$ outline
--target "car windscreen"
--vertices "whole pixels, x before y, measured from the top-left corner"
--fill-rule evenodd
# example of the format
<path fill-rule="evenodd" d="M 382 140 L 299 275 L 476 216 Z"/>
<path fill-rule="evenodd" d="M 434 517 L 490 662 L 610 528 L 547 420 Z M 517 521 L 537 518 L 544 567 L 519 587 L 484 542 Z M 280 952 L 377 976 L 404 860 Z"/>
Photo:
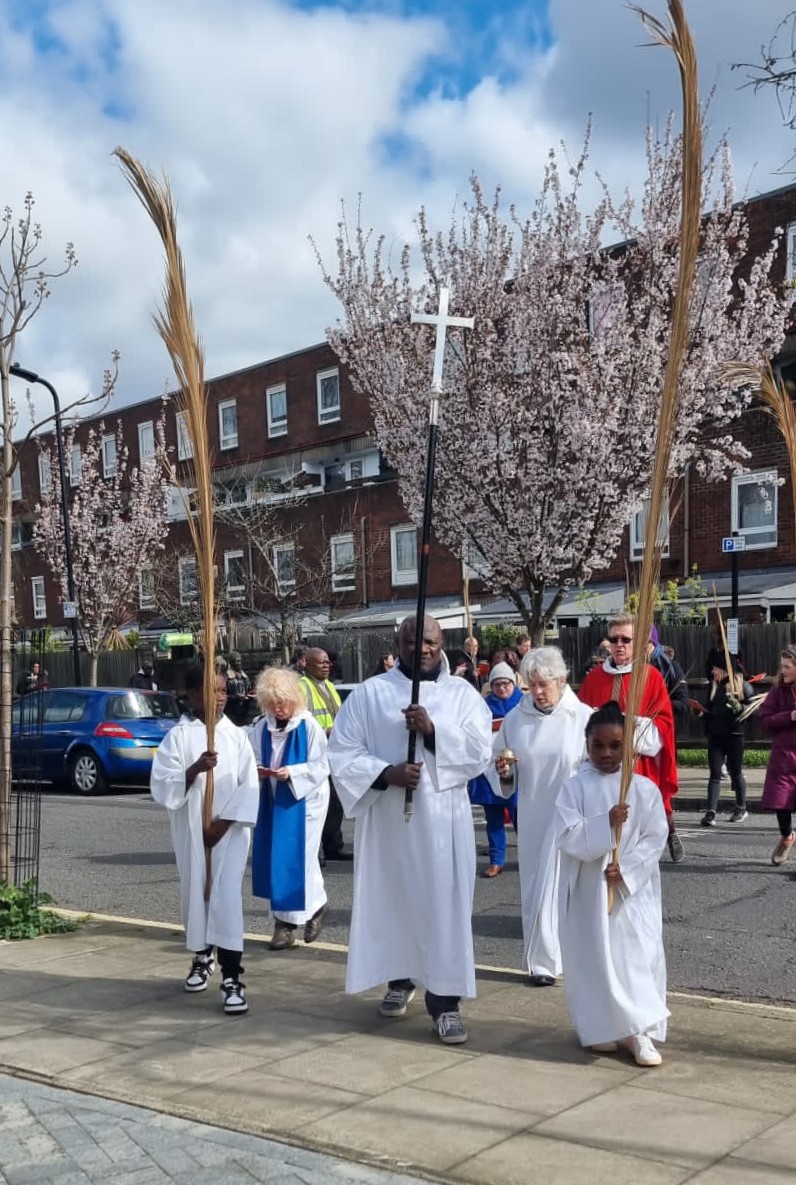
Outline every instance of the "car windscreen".
<path fill-rule="evenodd" d="M 129 691 L 109 696 L 105 714 L 105 720 L 178 719 L 180 714 L 175 698 L 169 693 L 146 693 L 136 690 Z"/>

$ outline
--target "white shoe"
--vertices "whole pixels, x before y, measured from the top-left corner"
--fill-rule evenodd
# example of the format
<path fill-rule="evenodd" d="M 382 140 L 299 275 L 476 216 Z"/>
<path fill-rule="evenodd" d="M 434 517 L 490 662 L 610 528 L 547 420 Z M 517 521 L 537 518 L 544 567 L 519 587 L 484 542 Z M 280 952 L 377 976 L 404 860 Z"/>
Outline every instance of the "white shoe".
<path fill-rule="evenodd" d="M 209 979 L 215 968 L 215 961 L 212 952 L 198 952 L 194 956 L 190 970 L 184 982 L 184 991 L 191 993 L 201 992 L 207 989 Z"/>
<path fill-rule="evenodd" d="M 643 1067 L 653 1067 L 662 1064 L 662 1057 L 647 1034 L 639 1034 L 628 1039 L 628 1046 L 634 1057 L 636 1064 Z"/>
<path fill-rule="evenodd" d="M 245 984 L 237 977 L 227 977 L 222 982 L 220 987 L 224 997 L 223 1006 L 225 1013 L 232 1015 L 239 1015 L 248 1012 L 248 1004 L 245 997 Z"/>

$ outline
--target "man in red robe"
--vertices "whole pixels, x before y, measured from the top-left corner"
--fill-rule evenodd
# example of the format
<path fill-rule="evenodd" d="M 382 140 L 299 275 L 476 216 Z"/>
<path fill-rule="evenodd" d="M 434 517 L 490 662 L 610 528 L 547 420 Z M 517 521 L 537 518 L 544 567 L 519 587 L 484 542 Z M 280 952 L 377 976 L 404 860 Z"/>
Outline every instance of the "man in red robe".
<path fill-rule="evenodd" d="M 684 856 L 683 846 L 675 827 L 672 800 L 678 789 L 675 734 L 671 702 L 665 682 L 656 668 L 647 665 L 645 684 L 636 725 L 637 750 L 639 754 L 635 770 L 655 782 L 660 790 L 669 826 L 668 848 L 673 862 L 680 862 Z M 632 667 L 635 617 L 623 612 L 609 619 L 607 635 L 611 656 L 601 665 L 595 667 L 587 674 L 579 691 L 580 700 L 596 709 L 611 700 L 617 701 L 622 711 L 626 711 Z"/>

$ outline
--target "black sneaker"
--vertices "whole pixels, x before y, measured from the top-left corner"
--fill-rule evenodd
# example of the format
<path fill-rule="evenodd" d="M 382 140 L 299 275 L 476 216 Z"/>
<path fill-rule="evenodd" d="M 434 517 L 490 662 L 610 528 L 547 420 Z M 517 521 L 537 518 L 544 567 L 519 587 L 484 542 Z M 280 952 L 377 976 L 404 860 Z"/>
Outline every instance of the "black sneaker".
<path fill-rule="evenodd" d="M 701 821 L 701 826 L 706 827 L 716 827 L 716 812 L 712 810 L 705 811 L 705 813 Z"/>
<path fill-rule="evenodd" d="M 184 991 L 191 993 L 201 992 L 207 989 L 209 979 L 215 968 L 215 961 L 212 952 L 200 952 L 195 955 L 189 972 L 184 982 Z"/>
<path fill-rule="evenodd" d="M 224 996 L 224 1012 L 233 1015 L 239 1015 L 248 1012 L 248 1004 L 245 997 L 245 984 L 238 978 L 229 976 L 221 982 L 221 990 Z"/>
<path fill-rule="evenodd" d="M 668 835 L 667 844 L 670 855 L 673 862 L 678 863 L 684 859 L 684 850 L 682 842 L 676 829 L 672 828 Z"/>
<path fill-rule="evenodd" d="M 748 816 L 748 811 L 744 808 L 736 807 L 730 816 L 727 822 L 734 823 L 738 823 L 744 821 Z"/>

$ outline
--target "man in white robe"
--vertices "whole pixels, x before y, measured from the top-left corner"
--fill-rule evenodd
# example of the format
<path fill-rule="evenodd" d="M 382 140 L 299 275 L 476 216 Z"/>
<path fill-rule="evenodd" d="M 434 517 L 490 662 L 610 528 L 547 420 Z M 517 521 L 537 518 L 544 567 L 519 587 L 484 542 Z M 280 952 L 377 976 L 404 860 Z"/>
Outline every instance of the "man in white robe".
<path fill-rule="evenodd" d="M 471 917 L 476 865 L 474 830 L 466 783 L 487 768 L 492 749 L 491 714 L 474 687 L 443 670 L 441 629 L 433 617 L 424 619 L 419 704 L 410 705 L 416 619 L 405 619 L 398 633 L 399 661 L 391 671 L 366 681 L 349 695 L 336 719 L 329 742 L 330 767 L 347 815 L 355 820 L 354 892 L 345 990 L 355 994 L 387 981 L 388 989 L 378 1009 L 383 1017 L 402 1017 L 415 993 L 415 980 L 424 984 L 426 1005 L 442 1042 L 456 1045 L 468 1039 L 459 1014 L 459 999 L 476 995 Z M 417 761 L 407 764 L 407 731 L 418 733 Z M 405 788 L 414 789 L 414 813 L 408 824 L 404 819 Z"/>
<path fill-rule="evenodd" d="M 186 697 L 192 716 L 184 716 L 165 737 L 153 759 L 150 787 L 153 799 L 169 811 L 171 834 L 180 882 L 181 917 L 186 933 L 186 947 L 195 955 L 183 988 L 190 993 L 205 990 L 215 965 L 212 948 L 216 946 L 222 977 L 225 1013 L 238 1015 L 249 1010 L 242 981 L 243 921 L 242 888 L 252 829 L 258 815 L 259 783 L 254 755 L 245 733 L 222 714 L 226 701 L 226 677 L 216 674 L 216 711 L 214 750 L 208 750 L 203 701 L 203 673 L 200 666 L 186 672 Z M 203 826 L 203 808 L 207 771 L 214 769 L 213 821 L 206 831 Z M 205 902 L 206 848 L 211 849 L 211 888 L 209 901 Z"/>
<path fill-rule="evenodd" d="M 666 969 L 663 943 L 659 859 L 668 837 L 668 825 L 660 794 L 654 783 L 639 774 L 632 777 L 625 806 L 618 805 L 621 772 L 604 772 L 594 766 L 595 757 L 590 746 L 590 760 L 563 786 L 558 797 L 560 868 L 560 931 L 565 993 L 580 1044 L 608 1053 L 614 1050 L 618 1041 L 628 1041 L 639 1065 L 658 1065 L 661 1059 L 650 1039 L 665 1041 L 668 1012 L 666 1004 Z M 624 817 L 612 912 L 608 913 L 608 870 L 616 838 L 614 817 Z"/>

